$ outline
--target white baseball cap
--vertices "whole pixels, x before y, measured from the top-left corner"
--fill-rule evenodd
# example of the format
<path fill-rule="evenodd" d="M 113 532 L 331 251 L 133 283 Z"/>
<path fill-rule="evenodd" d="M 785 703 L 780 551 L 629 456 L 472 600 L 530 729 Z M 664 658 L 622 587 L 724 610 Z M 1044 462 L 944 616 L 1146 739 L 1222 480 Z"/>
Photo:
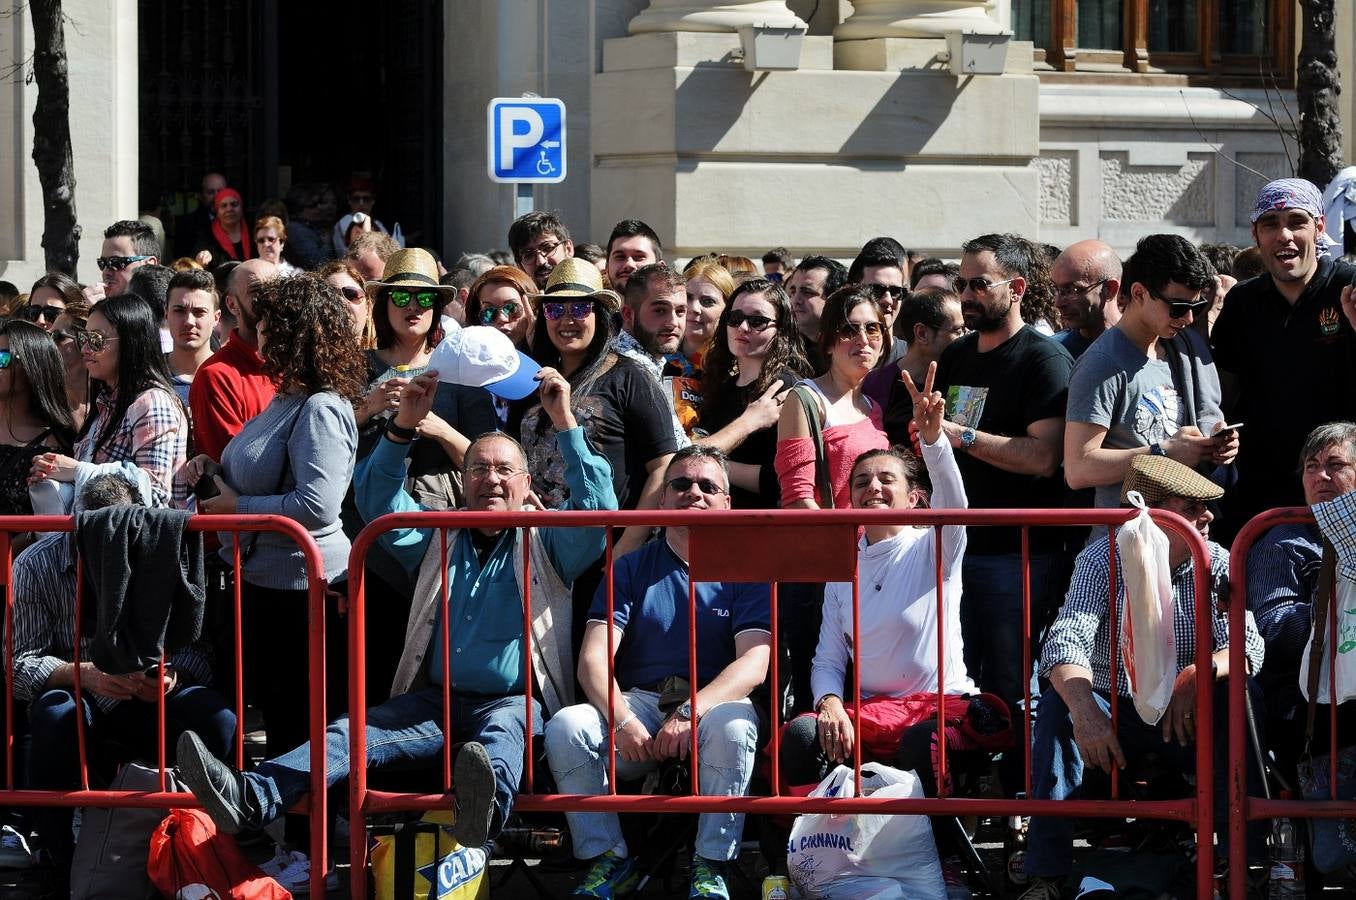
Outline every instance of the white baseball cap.
<path fill-rule="evenodd" d="M 535 377 L 541 367 L 533 360 L 518 351 L 509 337 L 497 329 L 489 326 L 467 326 L 450 333 L 434 348 L 428 366 L 437 371 L 440 382 L 482 387 L 498 397 L 509 400 L 523 399 L 539 387 Z"/>

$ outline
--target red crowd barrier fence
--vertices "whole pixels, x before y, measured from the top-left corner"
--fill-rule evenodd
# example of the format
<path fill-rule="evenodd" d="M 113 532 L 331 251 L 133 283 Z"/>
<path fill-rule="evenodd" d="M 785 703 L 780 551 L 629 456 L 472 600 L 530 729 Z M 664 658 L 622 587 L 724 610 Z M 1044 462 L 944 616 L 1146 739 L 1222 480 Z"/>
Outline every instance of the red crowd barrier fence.
<path fill-rule="evenodd" d="M 1022 539 L 1023 672 L 1032 672 L 1032 614 L 1029 529 L 1090 526 L 1115 538 L 1115 529 L 1137 513 L 1129 510 L 853 510 L 550 512 L 493 513 L 460 511 L 394 513 L 371 522 L 354 541 L 349 565 L 350 737 L 350 815 L 355 835 L 369 813 L 446 808 L 452 786 L 450 741 L 443 742 L 442 793 L 394 793 L 368 789 L 366 758 L 365 609 L 364 560 L 380 534 L 395 529 L 437 529 L 428 551 L 441 553 L 443 574 L 439 602 L 440 622 L 448 622 L 448 532 L 466 529 L 608 527 L 603 576 L 609 622 L 613 611 L 613 528 L 636 526 L 689 527 L 689 622 L 696 622 L 696 582 L 762 582 L 771 584 L 771 684 L 778 684 L 778 582 L 851 582 L 853 649 L 861 647 L 857 540 L 860 526 L 897 524 L 933 528 L 938 622 L 945 621 L 941 548 L 943 526 L 1019 527 Z M 779 787 L 780 723 L 776 701 L 771 711 L 771 796 L 699 796 L 697 729 L 692 729 L 691 793 L 685 796 L 617 794 L 614 752 L 609 752 L 609 793 L 599 796 L 532 794 L 534 763 L 531 740 L 527 741 L 523 783 L 529 787 L 514 801 L 516 810 L 781 813 L 858 812 L 942 815 L 1038 815 L 1176 820 L 1194 826 L 1199 848 L 1213 846 L 1213 686 L 1208 679 L 1196 679 L 1196 782 L 1194 795 L 1174 800 L 1124 800 L 1116 771 L 1111 777 L 1111 800 L 1033 800 L 1030 752 L 1023 775 L 1028 799 L 983 799 L 946 796 L 947 751 L 945 729 L 938 729 L 938 796 L 919 799 L 807 798 L 782 795 Z M 1194 561 L 1195 596 L 1210 598 L 1210 557 L 1203 539 L 1190 523 L 1173 513 L 1150 511 L 1158 525 L 1186 541 Z M 528 735 L 532 732 L 531 606 L 531 554 L 523 553 L 524 657 Z M 1109 606 L 1112 728 L 1120 712 L 1117 695 L 1120 625 L 1117 619 L 1116 556 L 1112 552 Z M 1208 671 L 1213 644 L 1210 602 L 1198 602 L 1195 626 L 1196 665 Z M 365 841 L 351 841 L 351 897 L 367 896 Z M 1196 864 L 1197 897 L 1210 898 L 1213 886 L 1213 852 L 1200 852 Z M 938 703 L 945 709 L 945 627 L 938 627 Z M 1032 746 L 1030 677 L 1025 679 L 1022 739 Z M 855 731 L 860 736 L 860 667 L 854 665 L 851 689 Z M 696 629 L 692 629 L 688 649 L 691 702 L 696 706 Z M 443 732 L 450 732 L 449 654 L 444 653 Z M 860 739 L 850 761 L 859 775 L 862 762 Z M 1242 631 L 1233 637 L 1234 652 L 1242 658 Z M 609 627 L 609 677 L 616 644 Z M 1063 602 L 1063 584 L 1051 603 Z M 616 724 L 608 714 L 609 734 Z"/>
<path fill-rule="evenodd" d="M 1244 678 L 1229 678 L 1229 708 L 1230 770 L 1229 775 L 1230 897 L 1245 897 L 1247 869 L 1245 835 L 1248 822 L 1284 817 L 1297 818 L 1356 818 L 1356 801 L 1336 800 L 1338 746 L 1337 705 L 1330 703 L 1318 713 L 1329 717 L 1329 747 L 1313 747 L 1314 754 L 1328 753 L 1331 767 L 1329 776 L 1333 794 L 1329 800 L 1279 799 L 1249 795 L 1246 783 L 1247 754 L 1254 751 L 1245 733 L 1248 715 Z M 1271 509 L 1256 516 L 1241 529 L 1232 544 L 1230 564 L 1230 671 L 1245 671 L 1241 643 L 1248 600 L 1248 557 L 1256 542 L 1278 525 L 1315 525 L 1314 515 L 1308 507 Z M 1331 637 L 1326 644 L 1329 672 L 1328 697 L 1336 697 L 1337 641 Z M 1332 637 L 1337 633 L 1336 584 L 1324 626 Z"/>
<path fill-rule="evenodd" d="M 232 533 L 234 633 L 235 676 L 233 706 L 237 718 L 234 764 L 244 767 L 244 711 L 242 651 L 243 641 L 240 629 L 242 534 L 270 532 L 292 539 L 302 551 L 309 585 L 308 600 L 309 635 L 307 650 L 311 675 L 309 694 L 309 733 L 311 737 L 311 792 L 301 806 L 316 823 L 311 832 L 311 883 L 313 896 L 323 896 L 327 859 L 324 733 L 325 729 L 325 589 L 323 558 L 314 540 L 300 524 L 289 518 L 272 515 L 199 515 L 188 520 L 190 532 Z M 189 808 L 201 806 L 191 793 L 166 791 L 166 697 L 162 690 L 157 702 L 157 723 L 159 783 L 156 791 L 120 791 L 90 789 L 84 715 L 75 715 L 80 759 L 80 790 L 29 790 L 16 788 L 15 770 L 14 699 L 12 689 L 5 692 L 4 762 L 5 782 L 0 794 L 0 806 L 29 807 Z M 13 542 L 16 535 L 28 533 L 74 533 L 76 520 L 71 516 L 0 516 L 0 581 L 5 597 L 4 619 L 6 683 L 13 686 L 14 648 Z M 77 710 L 83 709 L 80 663 L 81 610 L 84 596 L 82 569 L 77 561 L 74 633 L 74 694 Z M 161 657 L 159 673 L 163 685 L 165 659 Z"/>

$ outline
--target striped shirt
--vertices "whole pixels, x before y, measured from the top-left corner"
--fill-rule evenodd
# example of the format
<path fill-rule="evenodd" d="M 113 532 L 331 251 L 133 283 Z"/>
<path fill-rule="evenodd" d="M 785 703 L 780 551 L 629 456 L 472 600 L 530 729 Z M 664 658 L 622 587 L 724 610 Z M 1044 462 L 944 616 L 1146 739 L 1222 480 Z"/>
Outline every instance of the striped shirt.
<path fill-rule="evenodd" d="M 104 391 L 96 401 L 92 422 L 75 447 L 76 459 L 94 463 L 129 462 L 146 471 L 150 479 L 152 491 L 152 506 L 182 506 L 189 493 L 189 485 L 177 477 L 186 460 L 188 436 L 188 423 L 183 407 L 173 393 L 156 386 L 143 391 L 135 397 L 110 437 L 96 452 L 96 446 L 115 405 L 114 392 Z"/>
<path fill-rule="evenodd" d="M 1077 559 L 1067 598 L 1046 638 L 1041 660 L 1041 674 L 1046 677 L 1056 665 L 1070 664 L 1092 670 L 1094 690 L 1110 693 L 1109 628 L 1108 602 L 1110 583 L 1109 540 L 1104 537 L 1086 547 Z M 1189 559 L 1173 571 L 1174 629 L 1177 668 L 1179 672 L 1195 662 L 1195 613 L 1196 609 L 1194 561 Z M 1215 599 L 1227 596 L 1229 555 L 1227 550 L 1213 542 L 1207 542 L 1211 558 L 1211 596 Z M 1260 670 L 1263 661 L 1264 645 L 1249 610 L 1245 626 L 1245 651 L 1253 672 Z M 1211 609 L 1213 652 L 1228 647 L 1227 603 L 1212 602 Z M 1118 630 L 1125 626 L 1125 585 L 1120 577 L 1121 567 L 1117 551 L 1117 618 Z M 1132 697 L 1123 665 L 1118 665 L 1118 693 L 1126 698 Z"/>
<path fill-rule="evenodd" d="M 18 555 L 13 561 L 14 627 L 13 647 L 14 657 L 13 693 L 16 699 L 32 702 L 42 695 L 53 672 L 74 658 L 73 636 L 75 620 L 76 571 L 73 535 L 65 532 L 45 535 Z M 205 643 L 198 642 L 171 654 L 168 660 L 178 671 L 178 685 L 209 684 L 211 679 L 211 655 Z M 122 701 L 89 693 L 86 689 L 83 696 L 106 713 Z M 93 644 L 93 637 L 83 637 L 80 645 L 81 659 L 89 662 Z"/>

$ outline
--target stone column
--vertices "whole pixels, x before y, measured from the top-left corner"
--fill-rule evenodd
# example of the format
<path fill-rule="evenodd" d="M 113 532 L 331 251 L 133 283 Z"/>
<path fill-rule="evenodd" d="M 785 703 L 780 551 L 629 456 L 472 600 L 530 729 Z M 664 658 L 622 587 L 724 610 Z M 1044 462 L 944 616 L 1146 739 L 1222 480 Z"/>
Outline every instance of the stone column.
<path fill-rule="evenodd" d="M 835 29 L 834 36 L 838 41 L 880 38 L 943 38 L 948 30 L 990 34 L 1004 31 L 1003 26 L 990 15 L 995 6 L 994 0 L 871 0 L 853 0 L 854 13 Z"/>
<path fill-rule="evenodd" d="M 731 2 L 692 2 L 688 0 L 650 0 L 649 6 L 629 24 L 629 33 L 634 34 L 661 32 L 735 32 L 743 25 L 763 25 L 779 27 L 805 26 L 804 22 L 788 9 L 785 0 L 746 0 Z"/>

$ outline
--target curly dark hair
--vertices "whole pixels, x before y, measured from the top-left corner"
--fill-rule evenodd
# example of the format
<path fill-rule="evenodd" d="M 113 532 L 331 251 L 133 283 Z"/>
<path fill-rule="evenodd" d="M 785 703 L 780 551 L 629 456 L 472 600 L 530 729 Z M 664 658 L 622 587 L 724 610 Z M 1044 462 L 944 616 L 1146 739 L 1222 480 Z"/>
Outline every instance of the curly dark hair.
<path fill-rule="evenodd" d="M 253 308 L 266 335 L 262 354 L 265 372 L 275 381 L 280 392 L 313 394 L 331 390 L 354 403 L 360 401 L 366 388 L 367 366 L 365 356 L 353 331 L 348 309 L 341 295 L 324 281 L 310 274 L 271 279 L 259 286 Z"/>

